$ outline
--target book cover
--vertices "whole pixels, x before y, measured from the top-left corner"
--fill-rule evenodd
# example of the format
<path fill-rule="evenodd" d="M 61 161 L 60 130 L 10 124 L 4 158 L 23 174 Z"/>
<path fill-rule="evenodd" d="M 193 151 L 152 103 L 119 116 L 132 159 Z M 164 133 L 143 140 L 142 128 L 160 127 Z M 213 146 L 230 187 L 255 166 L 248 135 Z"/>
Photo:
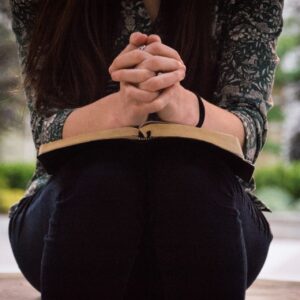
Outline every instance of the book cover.
<path fill-rule="evenodd" d="M 238 138 L 232 135 L 197 127 L 175 123 L 160 121 L 147 121 L 139 126 L 125 127 L 103 130 L 95 132 L 83 134 L 41 145 L 38 155 L 39 159 L 49 174 L 54 174 L 67 159 L 68 157 L 72 156 L 81 151 L 86 150 L 86 148 L 109 140 L 114 141 L 125 140 L 146 141 L 150 141 L 154 139 L 171 138 L 176 138 L 187 139 L 202 143 L 212 151 L 218 151 L 218 155 L 220 155 L 220 159 L 225 159 L 232 168 L 235 174 L 239 176 L 246 181 L 250 181 L 254 171 L 254 165 L 245 159 L 239 142 Z"/>

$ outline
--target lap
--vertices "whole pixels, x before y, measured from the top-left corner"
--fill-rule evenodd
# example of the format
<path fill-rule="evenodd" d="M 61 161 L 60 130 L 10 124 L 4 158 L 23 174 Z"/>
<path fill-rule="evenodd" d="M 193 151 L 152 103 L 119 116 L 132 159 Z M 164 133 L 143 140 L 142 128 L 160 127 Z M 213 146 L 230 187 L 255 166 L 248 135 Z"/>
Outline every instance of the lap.
<path fill-rule="evenodd" d="M 116 147 L 111 152 L 109 147 L 97 151 L 93 150 L 93 155 L 82 157 L 75 157 L 60 170 L 40 192 L 24 201 L 23 208 L 18 210 L 11 220 L 11 239 L 14 245 L 14 251 L 19 260 L 20 268 L 25 271 L 25 275 L 36 288 L 40 267 L 44 237 L 47 233 L 49 225 L 49 220 L 58 202 L 67 201 L 77 199 L 76 205 L 83 208 L 80 214 L 94 211 L 95 221 L 98 212 L 91 204 L 95 203 L 102 215 L 113 214 L 114 210 L 127 206 L 124 202 L 120 203 L 120 199 L 131 199 L 132 206 L 126 208 L 132 211 L 136 211 L 136 204 L 140 205 L 138 213 L 140 225 L 148 215 L 156 241 L 163 241 L 167 235 L 170 243 L 173 234 L 173 241 L 178 241 L 179 233 L 186 240 L 197 231 L 197 226 L 202 226 L 208 222 L 215 222 L 217 231 L 223 225 L 222 229 L 226 230 L 225 222 L 229 224 L 240 224 L 244 235 L 248 258 L 248 264 L 259 259 L 259 264 L 253 265 L 254 275 L 258 272 L 266 256 L 268 248 L 268 237 L 259 230 L 257 221 L 250 213 L 249 208 L 251 204 L 249 199 L 226 163 L 219 161 L 216 153 L 208 152 L 206 148 L 192 142 L 172 139 L 157 141 L 148 144 L 124 143 L 123 147 Z M 142 275 L 142 269 L 138 270 L 141 260 L 135 268 L 135 279 Z M 101 211 L 106 200 L 117 204 Z M 65 197 L 69 193 L 75 197 Z"/>

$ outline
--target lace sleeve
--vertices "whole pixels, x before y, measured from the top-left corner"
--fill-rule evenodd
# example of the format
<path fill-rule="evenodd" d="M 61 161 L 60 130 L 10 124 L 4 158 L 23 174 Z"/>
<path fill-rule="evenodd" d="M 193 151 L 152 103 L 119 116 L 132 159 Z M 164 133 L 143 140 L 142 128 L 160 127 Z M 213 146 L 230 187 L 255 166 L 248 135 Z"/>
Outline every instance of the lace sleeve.
<path fill-rule="evenodd" d="M 41 144 L 56 140 L 62 138 L 63 127 L 66 119 L 74 109 L 55 109 L 47 111 L 47 116 L 39 113 L 35 109 L 33 104 L 35 99 L 34 93 L 31 88 L 26 88 L 25 92 L 27 99 L 28 107 L 30 111 L 32 132 L 35 145 L 37 150 Z M 12 23 L 12 28 L 15 35 L 18 48 L 19 60 L 21 67 L 22 74 L 24 77 L 24 68 L 28 52 L 28 48 L 30 37 L 36 17 L 39 0 L 10 0 Z"/>
<path fill-rule="evenodd" d="M 223 25 L 221 31 L 221 50 L 219 66 L 219 78 L 215 96 L 218 101 L 219 106 L 231 112 L 241 119 L 245 132 L 245 140 L 243 151 L 245 158 L 253 163 L 255 162 L 265 143 L 268 129 L 267 116 L 268 111 L 273 107 L 273 103 L 271 95 L 274 81 L 275 70 L 279 60 L 275 50 L 278 37 L 282 30 L 283 22 L 282 18 L 283 0 L 229 0 L 224 2 L 220 18 L 223 18 Z"/>

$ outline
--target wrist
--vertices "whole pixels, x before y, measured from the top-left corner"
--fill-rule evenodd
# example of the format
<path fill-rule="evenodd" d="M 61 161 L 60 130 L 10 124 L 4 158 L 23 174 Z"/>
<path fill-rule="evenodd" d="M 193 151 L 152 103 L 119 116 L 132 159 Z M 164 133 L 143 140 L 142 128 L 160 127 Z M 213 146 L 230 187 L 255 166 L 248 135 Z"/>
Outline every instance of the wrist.
<path fill-rule="evenodd" d="M 116 128 L 123 127 L 127 125 L 124 118 L 124 114 L 122 113 L 122 109 L 121 105 L 122 105 L 121 99 L 122 101 L 121 92 L 119 91 L 109 95 L 108 97 L 110 97 L 110 101 L 109 105 L 113 106 L 112 107 L 111 112 L 111 117 L 110 121 L 114 128 Z"/>
<path fill-rule="evenodd" d="M 204 100 L 198 93 L 194 92 L 194 94 L 196 97 L 198 105 L 199 112 L 199 116 L 198 121 L 195 125 L 195 127 L 202 128 L 205 120 L 205 107 Z"/>

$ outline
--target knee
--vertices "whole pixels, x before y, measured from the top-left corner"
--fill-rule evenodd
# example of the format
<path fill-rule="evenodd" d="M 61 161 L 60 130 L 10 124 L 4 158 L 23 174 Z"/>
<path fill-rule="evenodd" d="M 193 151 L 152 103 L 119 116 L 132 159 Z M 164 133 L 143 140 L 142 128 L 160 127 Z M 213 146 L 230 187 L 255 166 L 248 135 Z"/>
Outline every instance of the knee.
<path fill-rule="evenodd" d="M 59 202 L 72 202 L 72 206 L 86 206 L 90 204 L 94 206 L 95 202 L 103 204 L 107 202 L 113 203 L 113 201 L 124 201 L 130 197 L 135 199 L 143 193 L 143 188 L 145 184 L 143 174 L 129 161 L 123 160 L 115 158 L 107 159 L 98 158 L 100 159 L 85 159 L 75 164 L 69 164 L 64 166 L 64 167 L 56 177 L 55 180 L 59 187 L 60 193 Z"/>

